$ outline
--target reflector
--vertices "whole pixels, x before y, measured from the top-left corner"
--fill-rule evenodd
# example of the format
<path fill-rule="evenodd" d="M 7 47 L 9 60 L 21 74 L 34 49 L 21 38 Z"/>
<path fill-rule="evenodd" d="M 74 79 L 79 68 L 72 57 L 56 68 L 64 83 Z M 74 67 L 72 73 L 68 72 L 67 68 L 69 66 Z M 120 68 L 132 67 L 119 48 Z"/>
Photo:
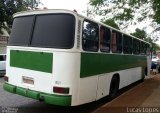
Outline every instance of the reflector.
<path fill-rule="evenodd" d="M 58 93 L 65 94 L 69 94 L 69 88 L 57 87 L 53 87 L 53 92 Z"/>

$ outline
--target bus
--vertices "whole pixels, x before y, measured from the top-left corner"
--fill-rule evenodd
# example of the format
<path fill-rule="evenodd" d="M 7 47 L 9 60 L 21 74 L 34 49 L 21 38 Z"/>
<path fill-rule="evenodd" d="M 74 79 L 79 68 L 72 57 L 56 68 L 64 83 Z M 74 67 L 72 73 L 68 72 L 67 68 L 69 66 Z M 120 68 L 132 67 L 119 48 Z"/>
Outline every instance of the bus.
<path fill-rule="evenodd" d="M 149 43 L 106 25 L 83 16 L 73 11 L 58 9 L 53 10 L 39 10 L 16 13 L 14 16 L 14 20 L 7 48 L 7 53 L 5 82 L 3 86 L 4 90 L 9 92 L 45 102 L 49 104 L 64 106 L 75 106 L 96 101 L 104 97 L 108 96 L 111 98 L 115 97 L 119 89 L 125 87 L 134 82 L 144 79 L 147 72 L 147 50 L 151 47 Z"/>

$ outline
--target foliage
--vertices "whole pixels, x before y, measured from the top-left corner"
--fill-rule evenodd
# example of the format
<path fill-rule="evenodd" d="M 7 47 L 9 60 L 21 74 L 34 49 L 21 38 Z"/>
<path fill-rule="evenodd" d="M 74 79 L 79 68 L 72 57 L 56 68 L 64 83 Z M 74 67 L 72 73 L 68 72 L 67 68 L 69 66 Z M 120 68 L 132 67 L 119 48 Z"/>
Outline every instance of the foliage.
<path fill-rule="evenodd" d="M 153 18 L 156 22 L 160 24 L 160 0 L 153 0 L 152 5 L 152 6 L 154 13 Z"/>
<path fill-rule="evenodd" d="M 143 30 L 141 30 L 137 28 L 134 33 L 132 33 L 130 34 L 138 38 L 145 40 L 147 36 L 146 32 Z"/>
<path fill-rule="evenodd" d="M 152 51 L 159 51 L 160 50 L 160 46 L 158 44 L 154 43 L 152 43 Z"/>
<path fill-rule="evenodd" d="M 4 28 L 8 30 L 10 33 L 10 29 L 13 21 L 13 14 L 17 12 L 24 11 L 29 9 L 33 9 L 33 8 L 37 7 L 40 2 L 39 0 L 1 0 L 0 3 L 0 28 L 1 29 L 2 28 Z M 0 31 L 1 31 L 2 34 L 2 31 L 1 30 Z"/>
<path fill-rule="evenodd" d="M 159 15 L 160 9 L 160 1 L 158 0 L 90 0 L 90 5 L 95 7 L 94 9 L 95 13 L 101 15 L 105 15 L 109 13 L 110 13 L 115 16 L 113 17 L 118 20 L 123 20 L 127 21 L 132 20 L 136 17 L 134 16 L 138 16 L 137 20 L 140 21 L 144 20 L 146 17 L 151 18 L 153 17 L 157 23 L 160 23 L 160 13 Z M 135 15 L 133 15 L 137 12 L 141 14 Z M 154 14 L 153 12 L 154 10 Z"/>
<path fill-rule="evenodd" d="M 147 21 L 152 19 L 153 17 L 152 3 L 151 0 L 90 0 L 90 5 L 91 5 L 89 9 L 90 14 L 94 14 L 98 15 L 104 19 L 105 20 L 109 19 L 113 19 L 118 25 L 120 29 L 124 31 L 124 30 L 128 29 L 129 26 L 134 26 L 138 24 L 139 24 L 139 22 L 145 22 Z M 145 26 L 145 23 L 143 25 L 143 27 L 147 28 L 149 26 L 156 28 L 157 28 L 157 24 L 151 24 L 147 26 Z"/>
<path fill-rule="evenodd" d="M 155 29 L 151 31 L 148 32 L 151 32 L 144 37 L 151 37 L 152 41 L 155 42 L 157 41 L 160 35 L 160 0 L 90 0 L 89 4 L 91 5 L 90 8 L 90 12 L 92 12 L 94 14 L 98 15 L 104 19 L 105 20 L 109 19 L 113 19 L 118 25 L 121 30 L 128 30 L 126 29 L 130 27 L 128 26 L 135 26 L 142 22 L 143 24 L 143 25 L 139 27 L 144 30 L 137 29 L 139 34 L 135 33 L 131 35 L 138 36 L 139 36 L 142 38 L 145 33 L 143 32 L 149 28 L 149 27 Z M 149 24 L 147 23 L 150 22 Z"/>
<path fill-rule="evenodd" d="M 101 22 L 103 22 L 103 23 L 117 29 L 120 30 L 119 26 L 117 25 L 113 19 L 109 19 Z"/>
<path fill-rule="evenodd" d="M 160 50 L 160 46 L 157 44 L 156 44 L 154 40 L 149 37 L 147 37 L 147 33 L 143 30 L 141 30 L 137 28 L 134 33 L 132 33 L 130 34 L 136 37 L 144 40 L 150 43 L 151 43 L 152 47 L 152 51 L 155 51 Z"/>

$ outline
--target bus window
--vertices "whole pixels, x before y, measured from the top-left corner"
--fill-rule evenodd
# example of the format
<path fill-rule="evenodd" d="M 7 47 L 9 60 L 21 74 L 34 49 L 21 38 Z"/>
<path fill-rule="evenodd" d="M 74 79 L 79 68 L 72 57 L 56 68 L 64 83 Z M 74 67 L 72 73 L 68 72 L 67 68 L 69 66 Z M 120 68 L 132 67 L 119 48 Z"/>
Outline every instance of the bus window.
<path fill-rule="evenodd" d="M 75 25 L 75 17 L 73 15 L 67 14 L 52 14 L 48 15 L 38 15 L 36 16 L 36 20 L 34 28 L 33 36 L 32 37 L 31 46 L 42 47 L 48 47 L 64 49 L 69 49 L 73 47 L 74 43 Z"/>
<path fill-rule="evenodd" d="M 84 21 L 83 26 L 82 42 L 82 46 L 84 50 L 89 51 L 98 51 L 99 47 L 99 41 L 98 43 L 99 39 L 98 40 L 99 36 L 99 28 L 98 24 L 88 21 Z"/>
<path fill-rule="evenodd" d="M 146 52 L 145 47 L 145 43 L 141 41 L 140 46 L 140 52 L 143 56 Z"/>
<path fill-rule="evenodd" d="M 55 14 L 38 14 L 35 16 L 27 16 L 17 17 L 14 19 L 12 31 L 9 41 L 9 45 L 28 46 L 40 47 L 55 48 L 64 49 L 68 49 L 72 48 L 74 44 L 75 26 L 75 18 L 73 15 L 69 14 L 62 14 L 64 13 L 58 14 L 59 13 Z"/>
<path fill-rule="evenodd" d="M 110 38 L 111 32 L 110 34 L 110 29 L 106 28 L 102 26 L 100 28 L 100 50 L 103 52 L 109 52 L 110 50 Z"/>
<path fill-rule="evenodd" d="M 138 55 L 140 52 L 140 41 L 136 39 L 133 39 L 133 54 L 134 54 Z"/>
<path fill-rule="evenodd" d="M 132 54 L 132 38 L 126 35 L 123 35 L 123 53 L 126 54 Z"/>
<path fill-rule="evenodd" d="M 118 32 L 117 33 L 117 53 L 121 53 L 122 51 L 122 34 Z"/>
<path fill-rule="evenodd" d="M 146 43 L 145 45 L 146 51 L 146 55 L 149 56 L 150 56 L 151 50 L 150 49 L 150 45 Z"/>
<path fill-rule="evenodd" d="M 111 44 L 112 48 L 112 52 L 115 53 L 121 53 L 122 51 L 122 34 L 115 31 L 112 31 L 112 46 Z"/>
<path fill-rule="evenodd" d="M 136 54 L 136 45 L 137 47 L 136 42 L 138 40 L 134 39 L 133 39 L 133 54 Z"/>
<path fill-rule="evenodd" d="M 117 51 L 116 42 L 116 33 L 114 32 L 112 32 L 112 43 L 111 48 L 112 46 L 112 51 L 113 53 Z"/>
<path fill-rule="evenodd" d="M 23 17 L 19 17 L 15 18 L 13 24 L 11 33 L 9 41 L 9 45 L 17 45 L 24 46 L 28 46 L 30 39 L 31 34 L 32 30 L 31 32 L 33 26 L 34 16 L 27 16 Z"/>
<path fill-rule="evenodd" d="M 137 54 L 140 54 L 140 41 L 138 39 L 136 48 Z"/>

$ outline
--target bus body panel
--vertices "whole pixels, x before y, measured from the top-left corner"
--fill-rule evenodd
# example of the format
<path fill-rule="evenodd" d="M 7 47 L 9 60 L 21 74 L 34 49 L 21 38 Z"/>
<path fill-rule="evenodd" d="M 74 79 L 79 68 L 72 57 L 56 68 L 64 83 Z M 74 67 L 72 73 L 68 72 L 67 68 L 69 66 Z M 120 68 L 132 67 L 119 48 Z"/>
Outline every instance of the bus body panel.
<path fill-rule="evenodd" d="M 127 69 L 119 72 L 120 77 L 120 81 L 119 88 L 120 89 L 131 84 L 132 83 L 133 83 L 141 79 L 142 79 L 142 67 L 137 67 L 135 68 Z"/>
<path fill-rule="evenodd" d="M 27 49 L 26 51 L 26 47 L 19 49 L 12 47 L 8 47 L 7 50 L 8 57 L 7 58 L 7 70 L 6 74 L 9 78 L 9 82 L 8 83 L 15 86 L 19 86 L 19 87 L 36 91 L 50 94 L 63 95 L 72 95 L 72 103 L 73 105 L 78 103 L 78 85 L 80 84 L 76 84 L 79 82 L 80 64 L 80 53 L 72 52 L 52 51 L 42 51 L 41 49 L 37 48 L 33 48 L 28 51 Z M 53 54 L 53 60 L 52 65 L 53 63 L 52 69 L 52 73 L 38 71 L 36 70 L 26 69 L 23 67 L 16 67 L 10 66 L 10 60 L 11 58 L 10 51 L 14 51 L 12 50 L 18 51 L 19 54 L 21 51 L 26 52 L 47 53 L 45 52 Z M 56 87 L 69 88 L 69 93 L 67 94 L 61 94 L 53 92 L 53 87 Z M 31 78 L 34 80 L 34 84 L 33 85 L 31 84 L 23 83 L 23 77 Z M 19 59 L 21 62 L 21 60 L 25 60 L 25 58 L 23 55 L 23 59 Z M 33 60 L 33 65 L 36 65 Z"/>
<path fill-rule="evenodd" d="M 69 88 L 69 95 L 73 96 L 72 97 L 72 100 L 71 105 L 78 105 L 78 91 L 79 81 L 80 65 L 80 53 L 76 52 L 54 52 L 55 56 L 54 54 L 55 60 L 53 68 L 53 79 L 52 86 L 60 87 L 64 87 Z M 59 95 L 58 92 L 57 94 Z"/>
<path fill-rule="evenodd" d="M 78 101 L 79 99 L 78 103 L 81 104 L 88 103 L 96 100 L 97 86 L 98 80 L 98 76 L 90 76 L 92 77 L 80 78 L 79 86 L 78 90 L 79 88 L 78 93 L 79 91 L 79 96 Z"/>
<path fill-rule="evenodd" d="M 141 79 L 142 77 L 142 71 L 141 67 L 136 67 L 138 68 L 134 68 L 118 71 L 117 71 L 109 73 L 102 74 L 89 77 L 82 78 L 80 79 L 79 92 L 79 104 L 82 104 L 90 102 L 101 99 L 102 98 L 108 95 L 109 95 L 110 86 L 111 80 L 114 74 L 119 74 L 120 78 L 119 89 L 123 88 Z M 93 93 L 94 92 L 96 93 Z"/>
<path fill-rule="evenodd" d="M 120 78 L 119 89 L 120 89 L 126 86 L 143 78 L 144 70 L 146 63 L 146 56 L 141 54 L 137 55 L 133 54 L 114 53 L 110 52 L 101 52 L 100 48 L 96 51 L 87 51 L 82 47 L 83 43 L 83 24 L 85 20 L 88 20 L 98 24 L 98 26 L 105 26 L 105 24 L 99 23 L 82 16 L 74 12 L 63 10 L 46 10 L 42 11 L 37 11 L 22 13 L 18 13 L 15 18 L 23 17 L 31 15 L 42 15 L 58 13 L 66 14 L 70 14 L 74 16 L 75 20 L 75 26 L 73 47 L 65 49 L 65 48 L 39 47 L 34 47 L 27 45 L 28 47 L 19 46 L 15 45 L 11 45 L 7 47 L 7 62 L 6 69 L 7 67 L 6 75 L 9 80 L 5 85 L 5 87 L 11 88 L 11 92 L 18 93 L 14 90 L 16 86 L 20 90 L 24 91 L 28 90 L 32 90 L 32 94 L 36 94 L 39 95 L 38 100 L 40 97 L 44 97 L 45 102 L 51 104 L 68 106 L 74 106 L 83 104 L 98 100 L 108 95 L 109 94 L 110 86 L 111 81 L 114 74 L 118 74 Z M 53 87 L 67 88 L 69 90 L 68 94 L 65 94 L 53 92 Z M 23 77 L 29 78 L 34 80 L 34 85 L 23 83 Z M 15 56 L 20 53 L 24 53 L 22 58 L 19 54 L 17 59 L 18 63 L 14 62 Z M 120 31 L 108 26 L 107 25 L 108 29 L 113 30 L 120 32 Z M 46 59 L 43 56 L 49 56 Z M 32 61 L 29 60 L 29 56 L 32 60 Z M 34 57 L 37 56 L 37 60 L 36 58 L 32 59 Z M 143 40 L 137 39 L 141 42 Z M 24 65 L 20 67 L 22 63 Z M 131 36 L 129 37 L 136 38 Z M 9 54 L 12 53 L 13 55 Z M 27 63 L 23 62 L 26 61 Z M 12 59 L 12 61 L 9 60 Z"/>
<path fill-rule="evenodd" d="M 96 100 L 100 100 L 99 99 L 104 97 L 108 95 L 109 93 L 110 85 L 113 74 L 114 73 L 105 73 L 107 74 L 103 74 L 99 75 L 98 83 L 97 87 L 98 87 L 97 91 L 97 95 Z"/>
<path fill-rule="evenodd" d="M 113 54 L 109 54 L 91 53 L 87 52 L 89 53 L 81 53 L 81 66 L 79 92 L 79 104 L 89 103 L 88 102 L 97 100 L 106 96 L 109 95 L 110 87 L 110 85 L 113 75 L 118 74 L 120 79 L 119 84 L 119 89 L 123 88 L 124 87 L 141 79 L 142 79 L 144 73 L 142 72 L 147 63 L 146 61 L 146 57 L 144 56 L 123 55 L 117 54 L 119 55 Z M 86 91 L 87 92 L 82 92 L 82 91 Z"/>
<path fill-rule="evenodd" d="M 112 78 L 114 74 L 119 74 L 120 78 L 119 89 L 120 89 L 137 81 L 141 79 L 142 77 L 141 67 L 137 67 L 139 68 L 134 68 L 118 71 L 117 71 L 109 73 L 98 75 L 98 82 L 97 87 L 98 87 L 97 91 L 97 95 L 96 100 L 100 100 L 99 99 L 104 97 L 108 95 L 109 95 L 110 85 Z"/>
<path fill-rule="evenodd" d="M 38 71 L 33 70 L 29 69 L 24 69 L 23 65 L 21 69 L 20 65 L 19 67 L 14 66 L 14 67 L 9 65 L 11 65 L 11 56 L 10 52 L 15 49 L 9 47 L 7 47 L 7 48 L 7 69 L 6 74 L 9 78 L 9 83 L 16 86 L 20 86 L 20 87 L 29 89 L 43 92 L 50 93 L 51 93 L 51 86 L 52 76 L 53 78 L 52 73 L 49 73 Z M 32 79 L 34 82 L 34 84 L 30 84 L 24 83 L 23 78 L 26 78 L 24 77 Z M 22 59 L 18 59 L 16 60 L 21 60 L 25 61 L 25 57 Z M 18 51 L 25 51 L 23 50 L 27 51 L 24 49 L 24 50 L 22 49 L 18 50 L 16 49 Z"/>

